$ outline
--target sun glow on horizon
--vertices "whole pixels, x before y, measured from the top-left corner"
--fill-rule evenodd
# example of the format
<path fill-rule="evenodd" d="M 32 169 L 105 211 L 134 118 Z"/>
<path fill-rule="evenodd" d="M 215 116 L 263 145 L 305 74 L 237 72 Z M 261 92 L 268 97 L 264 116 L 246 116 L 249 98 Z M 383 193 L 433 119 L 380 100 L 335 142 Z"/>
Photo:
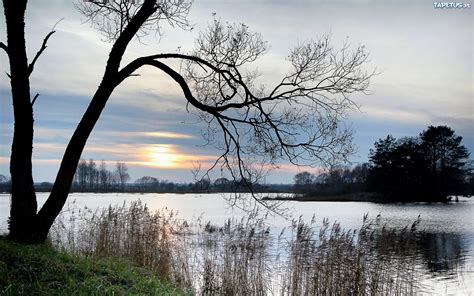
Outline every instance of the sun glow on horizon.
<path fill-rule="evenodd" d="M 176 153 L 171 145 L 158 145 L 160 146 L 155 146 L 151 148 L 149 153 L 150 157 L 149 162 L 154 166 L 158 167 L 169 168 L 178 167 L 181 159 L 180 155 Z"/>

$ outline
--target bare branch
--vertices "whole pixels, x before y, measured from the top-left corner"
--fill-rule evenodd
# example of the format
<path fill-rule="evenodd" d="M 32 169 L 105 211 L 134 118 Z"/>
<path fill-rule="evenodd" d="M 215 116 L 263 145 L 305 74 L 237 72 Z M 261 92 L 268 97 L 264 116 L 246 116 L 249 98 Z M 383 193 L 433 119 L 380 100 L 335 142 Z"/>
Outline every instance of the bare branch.
<path fill-rule="evenodd" d="M 253 83 L 257 74 L 250 72 L 242 74 L 239 69 L 243 65 L 253 62 L 265 52 L 265 44 L 258 35 L 249 33 L 247 27 L 241 25 L 233 26 L 225 26 L 219 21 L 215 21 L 209 32 L 201 35 L 197 42 L 198 50 L 190 55 L 182 54 L 160 54 L 139 58 L 133 61 L 119 72 L 120 82 L 142 66 L 149 65 L 159 68 L 175 80 L 181 87 L 188 103 L 202 112 L 199 116 L 210 126 L 206 141 L 224 149 L 223 153 L 212 167 L 217 166 L 219 161 L 230 170 L 235 166 L 238 175 L 249 180 L 257 173 L 250 167 L 260 163 L 262 167 L 274 167 L 279 159 L 285 159 L 293 164 L 314 166 L 318 165 L 331 166 L 335 163 L 346 161 L 354 151 L 351 128 L 344 125 L 341 120 L 346 118 L 347 114 L 360 108 L 348 97 L 353 93 L 365 91 L 374 72 L 366 72 L 361 69 L 368 59 L 363 47 L 356 47 L 353 51 L 349 51 L 349 45 L 345 43 L 341 50 L 335 50 L 329 44 L 329 37 L 324 37 L 318 42 L 311 41 L 296 47 L 289 55 L 289 60 L 292 67 L 286 76 L 267 93 L 264 87 L 255 87 Z M 180 59 L 186 62 L 183 76 L 162 62 L 168 59 Z M 250 155 L 259 158 L 260 162 L 252 161 L 250 165 L 243 160 Z"/>
<path fill-rule="evenodd" d="M 58 24 L 64 19 L 62 18 L 56 22 L 52 29 L 46 36 L 43 40 L 42 46 L 41 47 L 36 54 L 31 63 L 30 63 L 28 68 L 30 76 L 32 72 L 33 72 L 35 64 L 38 59 L 43 52 L 47 47 L 47 43 L 50 37 L 56 32 L 55 29 Z"/>
<path fill-rule="evenodd" d="M 28 68 L 30 76 L 32 72 L 33 72 L 35 64 L 38 59 L 43 52 L 47 47 L 47 43 L 52 34 L 54 34 L 56 31 L 53 30 L 49 32 L 44 39 L 41 47 L 36 54 L 31 63 L 30 63 Z"/>
<path fill-rule="evenodd" d="M 8 55 L 8 47 L 2 42 L 0 42 L 0 48 L 3 49 Z"/>
<path fill-rule="evenodd" d="M 341 122 L 349 112 L 358 110 L 359 106 L 349 98 L 352 93 L 360 92 L 364 93 L 374 72 L 366 72 L 361 68 L 369 61 L 362 45 L 352 50 L 347 42 L 340 51 L 330 47 L 329 37 L 325 36 L 316 42 L 312 41 L 297 46 L 288 56 L 292 68 L 279 83 L 268 92 L 262 87 L 253 86 L 256 76 L 250 72 L 242 75 L 239 69 L 242 65 L 251 63 L 264 53 L 264 43 L 259 40 L 260 36 L 249 33 L 244 29 L 224 26 L 217 20 L 207 33 L 202 34 L 197 42 L 197 50 L 192 57 L 178 57 L 189 61 L 185 74 L 186 80 L 192 89 L 196 100 L 205 105 L 203 119 L 209 124 L 213 124 L 212 117 L 219 117 L 222 137 L 214 135 L 212 140 L 223 141 L 227 156 L 231 154 L 240 159 L 243 155 L 254 155 L 260 158 L 263 165 L 275 166 L 278 159 L 285 159 L 294 164 L 315 166 L 320 165 L 330 166 L 334 163 L 347 161 L 348 157 L 354 150 L 352 143 L 352 129 Z M 210 68 L 211 72 L 203 72 L 197 66 Z M 172 57 L 162 55 L 154 57 L 160 59 Z M 237 142 L 229 134 L 239 135 Z M 209 108 L 219 115 L 205 111 Z"/>
<path fill-rule="evenodd" d="M 368 72 L 363 69 L 369 58 L 362 45 L 352 49 L 347 42 L 338 50 L 331 47 L 329 36 L 324 36 L 318 41 L 310 41 L 295 47 L 288 56 L 290 68 L 285 76 L 272 87 L 256 84 L 259 73 L 250 69 L 250 65 L 266 52 L 267 46 L 259 34 L 252 33 L 244 24 L 228 24 L 215 19 L 208 31 L 200 34 L 196 42 L 196 50 L 188 54 L 180 53 L 165 53 L 137 58 L 114 74 L 113 83 L 117 85 L 130 76 L 137 76 L 135 72 L 144 66 L 152 66 L 164 72 L 180 86 L 188 104 L 196 109 L 201 120 L 207 124 L 207 131 L 203 134 L 208 143 L 215 145 L 223 151 L 202 177 L 207 177 L 212 169 L 219 167 L 227 170 L 235 180 L 241 180 L 241 184 L 249 190 L 257 203 L 265 203 L 253 193 L 253 184 L 258 183 L 266 172 L 274 168 L 283 160 L 295 165 L 322 166 L 330 167 L 335 164 L 348 161 L 348 157 L 355 151 L 352 141 L 352 128 L 343 123 L 350 112 L 357 111 L 360 107 L 349 97 L 356 92 L 365 93 L 374 72 Z M 95 14 L 102 15 L 120 13 L 126 26 L 128 21 L 123 19 L 123 11 L 115 11 L 124 7 L 97 5 Z M 171 59 L 181 61 L 178 71 L 165 62 Z M 113 32 L 121 35 L 121 28 L 116 27 Z M 155 13 L 149 10 L 148 15 Z"/>
<path fill-rule="evenodd" d="M 90 1 L 76 0 L 74 4 L 79 12 L 85 16 L 85 22 L 90 22 L 93 27 L 100 31 L 107 41 L 111 42 L 117 40 L 121 34 L 134 18 L 143 6 L 151 4 L 152 10 L 150 15 L 141 25 L 135 36 L 139 39 L 147 35 L 151 30 L 160 35 L 161 29 L 161 22 L 165 21 L 169 24 L 186 30 L 192 29 L 188 22 L 187 18 L 192 1 L 174 0 L 163 1 L 149 0 L 132 1 L 128 0 L 100 1 Z"/>
<path fill-rule="evenodd" d="M 32 107 L 33 106 L 40 94 L 38 92 L 34 97 L 31 103 Z"/>

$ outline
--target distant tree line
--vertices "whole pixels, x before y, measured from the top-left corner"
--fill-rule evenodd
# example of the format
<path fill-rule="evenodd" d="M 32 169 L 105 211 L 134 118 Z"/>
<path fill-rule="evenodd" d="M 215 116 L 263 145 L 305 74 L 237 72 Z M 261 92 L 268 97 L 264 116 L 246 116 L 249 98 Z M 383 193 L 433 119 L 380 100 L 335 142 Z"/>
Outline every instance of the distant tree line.
<path fill-rule="evenodd" d="M 92 158 L 88 161 L 81 159 L 79 162 L 74 178 L 72 187 L 72 191 L 123 191 L 125 188 L 127 183 L 130 179 L 127 165 L 123 162 L 118 161 L 115 166 L 115 170 L 108 170 L 105 161 L 101 161 L 99 167 Z"/>
<path fill-rule="evenodd" d="M 10 192 L 10 178 L 2 174 L 0 174 L 0 192 Z"/>
<path fill-rule="evenodd" d="M 430 126 L 416 137 L 406 137 L 397 139 L 390 135 L 383 139 L 378 140 L 370 151 L 369 163 L 358 165 L 353 168 L 343 167 L 330 168 L 327 172 L 317 175 L 306 172 L 297 173 L 294 178 L 294 191 L 307 196 L 328 195 L 335 195 L 361 192 L 365 191 L 377 193 L 383 200 L 408 201 L 446 201 L 450 195 L 474 195 L 474 187 L 473 162 L 469 160 L 469 151 L 461 144 L 462 137 L 456 135 L 452 129 L 446 126 Z"/>
<path fill-rule="evenodd" d="M 154 177 L 149 176 L 145 176 L 136 180 L 133 184 L 129 184 L 129 189 L 138 192 L 225 192 L 248 191 L 244 181 L 242 180 L 232 180 L 222 177 L 216 179 L 212 181 L 208 178 L 203 178 L 191 183 L 175 183 L 164 180 L 161 181 Z M 253 184 L 253 190 L 258 192 L 279 191 L 288 191 L 292 187 L 290 186 L 266 185 L 258 184 Z"/>
<path fill-rule="evenodd" d="M 73 185 L 71 189 L 74 192 L 117 192 L 152 193 L 186 193 L 197 192 L 201 193 L 224 192 L 245 192 L 249 190 L 243 180 L 230 180 L 224 177 L 217 178 L 213 182 L 208 178 L 201 179 L 194 182 L 184 183 L 177 183 L 166 180 L 161 180 L 152 176 L 144 176 L 137 179 L 133 182 L 129 182 L 130 178 L 127 165 L 122 162 L 116 162 L 114 170 L 108 170 L 104 161 L 101 161 L 99 165 L 92 159 L 88 160 L 81 160 L 75 173 Z M 256 192 L 290 192 L 294 189 L 291 184 L 253 184 L 252 189 Z M 10 192 L 10 179 L 6 176 L 0 174 L 0 192 Z M 39 192 L 49 192 L 54 184 L 48 182 L 35 183 L 35 189 Z"/>
<path fill-rule="evenodd" d="M 302 172 L 295 175 L 294 180 L 294 192 L 307 195 L 338 195 L 366 191 L 368 173 L 369 171 L 369 165 L 365 163 L 363 164 L 359 164 L 352 168 L 346 167 L 334 167 L 323 173 L 317 175 L 306 172 Z"/>
<path fill-rule="evenodd" d="M 131 180 L 126 163 L 118 161 L 113 170 L 108 170 L 105 161 L 101 161 L 98 166 L 94 159 L 87 160 L 81 159 L 75 174 L 72 191 L 81 192 L 131 192 L 150 193 L 155 192 L 159 193 L 170 192 L 224 192 L 247 191 L 244 180 L 232 180 L 222 177 L 212 181 L 208 178 L 203 178 L 190 183 L 176 183 L 165 180 L 161 180 L 152 176 L 144 176 L 137 179 L 133 182 L 128 182 Z M 259 184 L 253 184 L 253 190 L 261 192 L 266 191 L 287 191 L 292 188 L 289 186 L 280 186 L 276 185 L 271 187 Z M 48 191 L 52 185 L 51 183 L 42 183 L 35 186 L 41 191 Z"/>

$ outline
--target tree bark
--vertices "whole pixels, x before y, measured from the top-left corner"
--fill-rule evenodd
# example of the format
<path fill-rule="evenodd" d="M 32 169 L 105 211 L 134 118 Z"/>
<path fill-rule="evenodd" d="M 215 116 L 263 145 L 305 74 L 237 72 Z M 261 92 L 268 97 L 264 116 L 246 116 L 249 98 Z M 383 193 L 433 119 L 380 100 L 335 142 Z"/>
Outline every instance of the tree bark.
<path fill-rule="evenodd" d="M 14 128 L 11 157 L 10 162 L 11 184 L 11 203 L 9 227 L 10 232 L 9 235 L 12 239 L 19 241 L 28 242 L 32 240 L 34 229 L 37 205 L 32 174 L 33 126 L 33 110 L 30 97 L 29 72 L 25 41 L 25 26 L 24 17 L 27 4 L 27 0 L 21 0 L 13 1 L 3 0 L 7 31 L 7 51 L 10 63 L 10 77 L 14 117 Z"/>

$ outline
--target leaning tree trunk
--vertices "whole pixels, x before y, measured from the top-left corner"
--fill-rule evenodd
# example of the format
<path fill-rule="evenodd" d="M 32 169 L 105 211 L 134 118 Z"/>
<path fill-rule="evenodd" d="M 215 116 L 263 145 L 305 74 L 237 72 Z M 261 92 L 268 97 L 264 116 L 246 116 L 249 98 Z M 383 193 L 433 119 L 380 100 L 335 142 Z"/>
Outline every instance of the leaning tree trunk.
<path fill-rule="evenodd" d="M 24 33 L 25 27 L 24 17 L 27 1 L 25 0 L 19 0 L 15 1 L 3 1 L 7 28 L 7 51 L 10 63 L 10 77 L 14 116 L 14 130 L 10 163 L 11 183 L 11 205 L 9 227 L 10 232 L 9 236 L 14 239 L 20 241 L 31 241 L 33 236 L 37 206 L 32 174 L 33 124 L 33 112 L 30 95 L 30 91 L 29 78 L 30 72 L 27 58 Z"/>
<path fill-rule="evenodd" d="M 157 8 L 154 1 L 146 1 L 117 39 L 111 49 L 102 80 L 88 107 L 76 129 L 67 147 L 52 189 L 51 194 L 37 215 L 35 235 L 38 242 L 44 241 L 55 219 L 62 209 L 67 199 L 80 158 L 87 141 L 105 106 L 113 91 L 126 77 L 119 75 L 119 68 L 124 53 L 129 43 L 149 16 L 155 12 Z"/>
<path fill-rule="evenodd" d="M 80 158 L 88 138 L 100 116 L 103 109 L 114 88 L 110 83 L 104 81 L 99 87 L 90 104 L 74 133 L 67 147 L 64 155 L 55 181 L 49 197 L 37 215 L 36 236 L 36 240 L 40 242 L 44 241 L 47 237 L 49 230 L 63 207 L 67 199 Z"/>
<path fill-rule="evenodd" d="M 41 209 L 37 214 L 37 204 L 32 174 L 33 120 L 33 102 L 31 102 L 29 78 L 36 60 L 44 49 L 50 34 L 46 36 L 42 47 L 30 65 L 26 54 L 25 25 L 24 20 L 27 0 L 3 0 L 7 31 L 7 41 L 8 45 L 0 44 L 8 54 L 11 70 L 10 74 L 15 125 L 10 166 L 12 185 L 12 200 L 10 216 L 9 236 L 16 241 L 38 243 L 44 242 L 54 221 L 66 202 L 78 163 L 86 143 L 106 104 L 115 87 L 127 77 L 119 75 L 119 69 L 122 57 L 129 43 L 145 22 L 158 8 L 155 0 L 146 0 L 137 13 L 129 22 L 115 42 L 110 52 L 103 78 L 88 107 L 69 142 L 64 155 L 50 195 Z"/>

